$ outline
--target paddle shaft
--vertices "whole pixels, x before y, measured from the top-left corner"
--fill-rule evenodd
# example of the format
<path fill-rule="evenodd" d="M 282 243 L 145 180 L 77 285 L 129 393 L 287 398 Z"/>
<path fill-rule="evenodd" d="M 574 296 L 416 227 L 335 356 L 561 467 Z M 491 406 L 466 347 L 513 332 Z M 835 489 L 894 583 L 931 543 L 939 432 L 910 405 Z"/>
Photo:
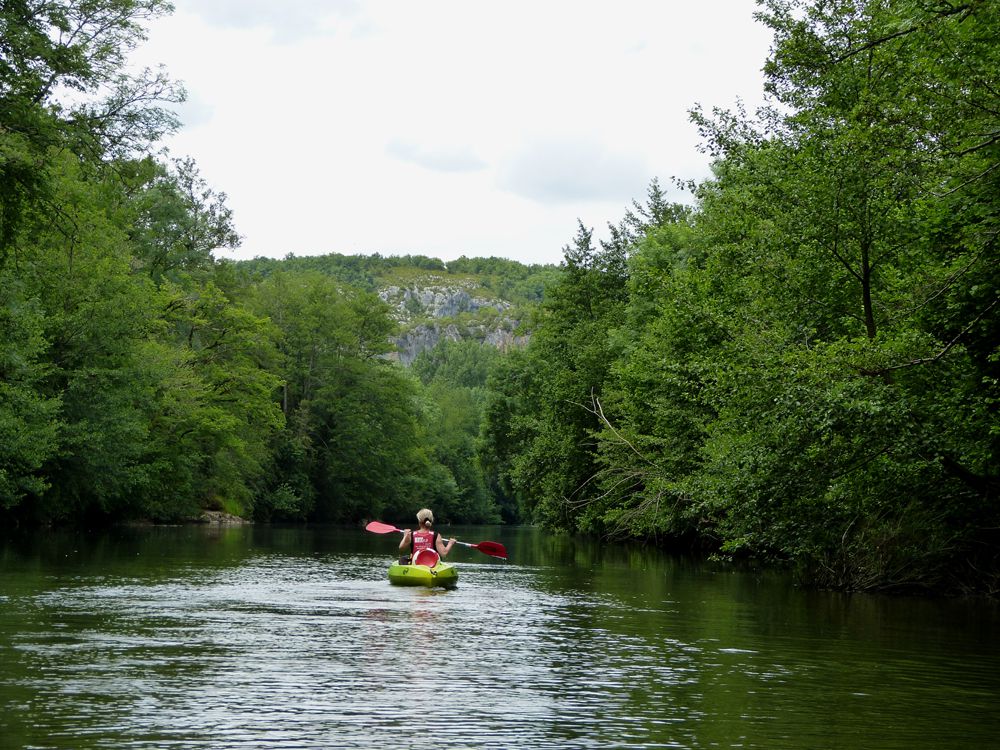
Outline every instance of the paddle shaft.
<path fill-rule="evenodd" d="M 486 541 L 475 544 L 453 540 L 458 544 L 478 550 L 485 554 L 503 559 L 507 558 L 506 550 L 502 544 Z M 387 533 L 396 532 L 405 534 L 406 531 L 397 527 L 377 521 L 372 521 L 366 525 L 366 530 L 376 533 Z"/>

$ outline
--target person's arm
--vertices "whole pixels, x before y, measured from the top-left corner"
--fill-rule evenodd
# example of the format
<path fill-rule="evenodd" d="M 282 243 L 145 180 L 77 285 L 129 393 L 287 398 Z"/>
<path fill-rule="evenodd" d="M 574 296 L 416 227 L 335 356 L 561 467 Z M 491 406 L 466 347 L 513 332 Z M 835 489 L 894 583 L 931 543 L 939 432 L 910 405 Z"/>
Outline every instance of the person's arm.
<path fill-rule="evenodd" d="M 399 545 L 399 550 L 402 551 L 406 550 L 410 547 L 412 539 L 412 533 L 410 529 L 405 529 L 403 537 Z"/>
<path fill-rule="evenodd" d="M 455 538 L 450 538 L 446 545 L 441 535 L 437 535 L 437 550 L 442 558 L 447 556 L 455 543 Z"/>

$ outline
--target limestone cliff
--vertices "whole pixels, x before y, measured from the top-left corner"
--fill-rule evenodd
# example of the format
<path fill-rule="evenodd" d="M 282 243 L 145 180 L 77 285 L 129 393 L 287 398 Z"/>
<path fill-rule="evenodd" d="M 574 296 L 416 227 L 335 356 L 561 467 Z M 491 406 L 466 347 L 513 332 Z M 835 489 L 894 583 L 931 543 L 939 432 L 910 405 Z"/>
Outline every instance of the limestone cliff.
<path fill-rule="evenodd" d="M 401 332 L 393 341 L 399 350 L 389 356 L 408 366 L 421 351 L 435 347 L 443 338 L 454 341 L 471 339 L 504 350 L 526 344 L 527 336 L 515 334 L 519 321 L 514 317 L 511 303 L 498 297 L 489 297 L 473 281 L 430 277 L 405 286 L 387 286 L 378 291 L 379 297 L 391 307 L 393 315 L 400 324 Z"/>

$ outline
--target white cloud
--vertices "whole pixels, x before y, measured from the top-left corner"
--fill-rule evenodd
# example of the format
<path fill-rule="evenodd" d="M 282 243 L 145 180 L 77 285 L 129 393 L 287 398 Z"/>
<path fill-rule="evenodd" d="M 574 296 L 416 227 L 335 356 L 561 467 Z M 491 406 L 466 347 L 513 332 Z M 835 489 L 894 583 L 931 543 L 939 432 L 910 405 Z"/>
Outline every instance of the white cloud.
<path fill-rule="evenodd" d="M 207 124 L 212 120 L 214 113 L 214 108 L 210 102 L 206 100 L 201 93 L 188 91 L 184 101 L 171 107 L 179 117 L 183 127 L 192 128 Z"/>
<path fill-rule="evenodd" d="M 445 145 L 433 145 L 423 146 L 413 142 L 400 139 L 394 139 L 387 146 L 386 150 L 388 154 L 404 162 L 410 162 L 433 171 L 450 172 L 465 172 L 478 171 L 484 168 L 487 164 L 470 150 L 461 146 Z"/>
<path fill-rule="evenodd" d="M 225 28 L 250 29 L 266 29 L 278 43 L 291 44 L 311 36 L 325 34 L 337 28 L 339 19 L 351 19 L 359 10 L 358 0 L 275 0 L 197 0 L 197 2 L 179 3 L 214 26 Z"/>
<path fill-rule="evenodd" d="M 191 103 L 180 113 L 188 125 L 167 144 L 175 154 L 193 156 L 212 187 L 227 192 L 244 245 L 239 257 L 334 252 L 420 252 L 448 259 L 464 254 L 494 254 L 525 261 L 558 262 L 580 219 L 595 228 L 618 222 L 633 198 L 641 200 L 654 175 L 667 185 L 671 176 L 699 179 L 708 175 L 708 158 L 697 151 L 698 137 L 686 114 L 694 104 L 730 106 L 741 96 L 752 109 L 761 97 L 761 74 L 770 35 L 753 21 L 754 0 L 723 0 L 683 5 L 645 0 L 566 0 L 485 2 L 388 0 L 369 1 L 175 0 L 176 15 L 156 21 L 138 63 L 161 63 L 188 88 Z"/>
<path fill-rule="evenodd" d="M 599 141 L 567 140 L 552 137 L 528 143 L 508 160 L 500 171 L 498 184 L 504 189 L 544 204 L 585 204 L 592 201 L 604 201 L 629 196 L 641 195 L 652 176 L 640 155 L 623 152 L 615 153 Z"/>

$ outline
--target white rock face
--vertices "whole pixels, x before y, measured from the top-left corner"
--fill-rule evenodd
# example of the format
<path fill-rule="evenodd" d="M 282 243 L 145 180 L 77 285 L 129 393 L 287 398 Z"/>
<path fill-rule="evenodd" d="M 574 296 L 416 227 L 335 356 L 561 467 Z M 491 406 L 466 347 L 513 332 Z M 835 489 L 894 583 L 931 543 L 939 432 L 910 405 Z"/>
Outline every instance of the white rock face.
<path fill-rule="evenodd" d="M 526 345 L 527 336 L 514 336 L 518 321 L 504 314 L 512 307 L 506 300 L 473 296 L 465 285 L 458 283 L 454 285 L 437 285 L 401 287 L 393 286 L 379 291 L 379 297 L 392 308 L 394 316 L 407 331 L 392 340 L 400 350 L 388 357 L 409 366 L 420 352 L 432 348 L 445 339 L 455 341 L 473 339 L 502 350 Z M 496 310 L 496 316 L 484 323 L 480 310 Z M 469 316 L 464 320 L 453 320 L 465 314 Z"/>
<path fill-rule="evenodd" d="M 502 313 L 510 308 L 510 304 L 503 300 L 472 297 L 466 289 L 459 287 L 433 286 L 401 288 L 395 286 L 385 288 L 379 292 L 379 297 L 393 308 L 398 319 L 405 322 L 419 316 L 434 318 L 454 317 L 461 313 L 474 312 L 483 308 L 493 308 Z"/>

